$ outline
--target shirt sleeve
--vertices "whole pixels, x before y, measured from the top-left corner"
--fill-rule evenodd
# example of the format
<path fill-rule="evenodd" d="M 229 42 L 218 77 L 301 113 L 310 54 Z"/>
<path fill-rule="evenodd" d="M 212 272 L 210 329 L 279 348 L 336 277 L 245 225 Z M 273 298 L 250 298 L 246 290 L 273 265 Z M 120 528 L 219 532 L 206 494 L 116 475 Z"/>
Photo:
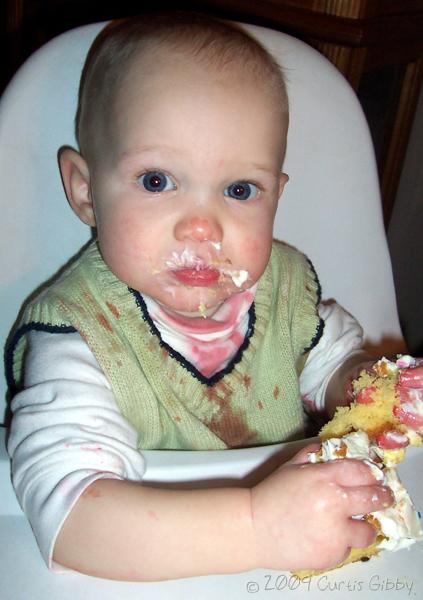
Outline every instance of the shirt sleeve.
<path fill-rule="evenodd" d="M 335 370 L 351 356 L 362 351 L 363 337 L 363 330 L 357 321 L 337 303 L 325 304 L 320 303 L 318 307 L 318 311 L 325 324 L 322 336 L 317 345 L 310 351 L 303 370 L 300 376 L 300 392 L 305 410 L 309 413 L 324 412 L 326 388 Z"/>
<path fill-rule="evenodd" d="M 54 545 L 62 524 L 84 490 L 100 477 L 140 481 L 145 471 L 145 462 L 137 447 L 137 432 L 120 413 L 109 384 L 90 350 L 78 333 L 56 334 L 35 331 L 28 334 L 28 350 L 25 363 L 25 389 L 16 395 L 11 405 L 13 416 L 7 450 L 12 458 L 12 481 L 19 501 L 30 522 L 42 555 L 48 566 L 54 570 L 64 570 L 52 560 Z"/>

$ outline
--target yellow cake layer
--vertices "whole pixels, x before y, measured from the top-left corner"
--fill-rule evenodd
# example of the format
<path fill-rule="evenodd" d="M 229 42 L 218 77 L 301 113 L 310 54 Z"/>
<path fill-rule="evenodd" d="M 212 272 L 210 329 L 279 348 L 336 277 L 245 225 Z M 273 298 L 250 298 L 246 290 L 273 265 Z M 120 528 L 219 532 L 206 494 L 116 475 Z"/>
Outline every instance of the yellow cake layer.
<path fill-rule="evenodd" d="M 305 570 L 294 572 L 294 575 L 301 579 L 312 576 L 315 576 L 341 567 L 352 562 L 363 561 L 367 561 L 371 557 L 379 554 L 378 546 L 385 537 L 382 535 L 378 535 L 376 539 L 372 544 L 365 548 L 351 548 L 350 553 L 346 559 L 333 567 L 328 569 L 316 570 Z"/>
<path fill-rule="evenodd" d="M 338 407 L 332 420 L 321 429 L 319 436 L 323 441 L 334 437 L 338 438 L 353 431 L 363 430 L 372 438 L 385 431 L 394 429 L 399 431 L 403 430 L 403 426 L 393 413 L 393 408 L 400 405 L 400 401 L 395 389 L 397 377 L 393 375 L 382 378 L 363 371 L 357 380 L 353 381 L 353 387 L 356 394 L 361 390 L 370 387 L 376 388 L 371 393 L 372 402 L 364 404 L 353 401 L 350 406 Z"/>

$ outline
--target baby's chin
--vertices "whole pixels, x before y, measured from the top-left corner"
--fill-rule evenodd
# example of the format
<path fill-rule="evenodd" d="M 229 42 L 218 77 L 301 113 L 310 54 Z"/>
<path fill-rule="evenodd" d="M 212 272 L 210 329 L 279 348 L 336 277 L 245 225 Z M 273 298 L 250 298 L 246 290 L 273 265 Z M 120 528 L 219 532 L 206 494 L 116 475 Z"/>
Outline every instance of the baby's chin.
<path fill-rule="evenodd" d="M 222 288 L 217 286 L 209 288 L 197 287 L 172 286 L 162 291 L 159 297 L 155 298 L 163 307 L 168 313 L 174 313 L 188 318 L 205 317 L 211 317 L 226 300 L 244 290 L 233 286 Z"/>
<path fill-rule="evenodd" d="M 187 311 L 171 309 L 165 306 L 163 306 L 167 313 L 186 318 L 211 318 L 216 312 L 221 304 L 213 307 L 207 308 L 203 305 L 199 305 L 197 310 L 193 311 Z"/>

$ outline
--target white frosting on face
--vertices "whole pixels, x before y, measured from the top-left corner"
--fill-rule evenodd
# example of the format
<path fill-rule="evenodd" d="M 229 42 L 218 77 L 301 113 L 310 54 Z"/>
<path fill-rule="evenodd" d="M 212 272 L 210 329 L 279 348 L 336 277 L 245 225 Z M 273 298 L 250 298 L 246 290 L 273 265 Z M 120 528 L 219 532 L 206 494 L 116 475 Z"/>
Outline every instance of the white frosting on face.
<path fill-rule="evenodd" d="M 230 277 L 232 280 L 235 286 L 239 288 L 240 287 L 248 280 L 249 276 L 249 275 L 248 271 L 244 270 L 237 270 L 221 269 L 221 273 Z"/>
<path fill-rule="evenodd" d="M 204 261 L 197 256 L 189 247 L 185 246 L 184 250 L 180 252 L 173 251 L 171 255 L 165 262 L 166 267 L 170 269 L 174 269 L 186 267 L 199 269 L 204 266 Z"/>
<path fill-rule="evenodd" d="M 410 546 L 415 542 L 423 539 L 423 534 L 416 509 L 404 486 L 402 485 L 394 468 L 383 468 L 372 460 L 375 448 L 369 443 L 369 439 L 366 433 L 362 431 L 357 431 L 340 438 L 332 438 L 324 441 L 320 451 L 309 454 L 308 459 L 311 463 L 325 462 L 341 458 L 353 458 L 364 460 L 370 467 L 376 478 L 392 490 L 395 500 L 393 505 L 382 510 L 369 513 L 376 518 L 380 524 L 381 531 L 387 539 L 379 543 L 379 548 L 394 551 Z M 355 518 L 362 518 L 358 514 Z"/>
<path fill-rule="evenodd" d="M 222 246 L 221 242 L 217 242 L 209 241 L 209 242 L 216 251 L 220 251 L 222 247 Z"/>

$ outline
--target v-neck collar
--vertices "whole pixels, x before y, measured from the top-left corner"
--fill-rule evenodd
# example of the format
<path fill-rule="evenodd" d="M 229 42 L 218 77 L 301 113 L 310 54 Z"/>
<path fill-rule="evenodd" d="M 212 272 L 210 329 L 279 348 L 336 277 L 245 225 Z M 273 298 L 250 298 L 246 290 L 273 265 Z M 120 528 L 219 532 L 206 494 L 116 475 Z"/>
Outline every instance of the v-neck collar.
<path fill-rule="evenodd" d="M 209 377 L 204 376 L 188 359 L 163 340 L 161 333 L 155 324 L 148 311 L 146 303 L 142 295 L 136 290 L 129 288 L 129 289 L 141 311 L 142 317 L 148 324 L 151 332 L 158 338 L 160 344 L 168 353 L 175 360 L 201 382 L 208 386 L 212 386 L 233 370 L 235 365 L 241 361 L 243 353 L 249 345 L 249 341 L 254 332 L 254 328 L 256 317 L 254 300 L 248 311 L 248 324 L 246 333 L 243 341 L 235 354 L 224 368 L 218 371 Z"/>

